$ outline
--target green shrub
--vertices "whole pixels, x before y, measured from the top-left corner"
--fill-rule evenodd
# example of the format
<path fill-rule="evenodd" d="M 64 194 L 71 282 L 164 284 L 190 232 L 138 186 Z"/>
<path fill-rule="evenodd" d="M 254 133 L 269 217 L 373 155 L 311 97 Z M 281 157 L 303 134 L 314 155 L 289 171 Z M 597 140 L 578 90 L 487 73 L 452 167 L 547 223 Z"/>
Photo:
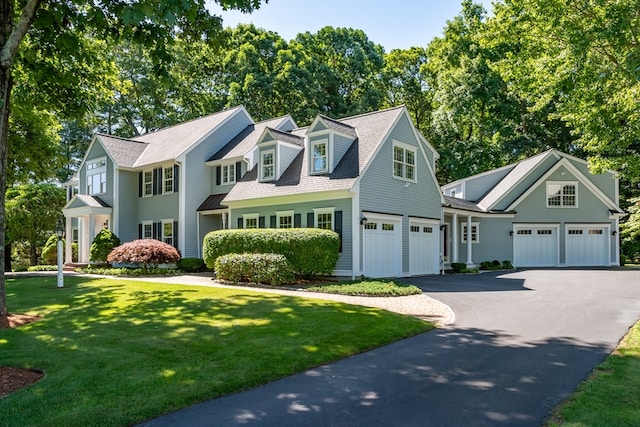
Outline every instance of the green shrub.
<path fill-rule="evenodd" d="M 464 263 L 451 263 L 451 266 L 452 270 L 456 273 L 460 273 L 464 271 L 462 270 L 466 270 L 466 264 Z"/>
<path fill-rule="evenodd" d="M 193 273 L 202 272 L 206 270 L 206 266 L 203 259 L 199 258 L 183 258 L 178 261 L 177 266 L 178 269 L 184 272 L 188 272 Z"/>
<path fill-rule="evenodd" d="M 103 228 L 95 237 L 90 247 L 90 256 L 89 260 L 94 263 L 106 263 L 107 257 L 113 250 L 115 248 L 121 244 L 120 239 L 113 233 L 109 230 Z"/>
<path fill-rule="evenodd" d="M 32 272 L 43 271 L 57 271 L 57 265 L 38 265 L 34 266 L 29 266 L 26 270 Z"/>
<path fill-rule="evenodd" d="M 491 270 L 493 269 L 493 265 L 492 262 L 487 261 L 483 261 L 482 263 L 481 261 L 480 268 L 482 270 Z"/>
<path fill-rule="evenodd" d="M 46 242 L 41 254 L 41 260 L 43 264 L 52 265 L 57 265 L 57 245 L 58 237 L 54 234 L 49 237 Z M 64 240 L 63 243 L 64 246 Z"/>
<path fill-rule="evenodd" d="M 625 255 L 623 254 L 621 254 L 620 257 L 620 266 L 625 266 L 627 260 Z"/>
<path fill-rule="evenodd" d="M 214 268 L 216 259 L 220 256 L 235 253 L 272 253 L 284 255 L 291 264 L 294 272 L 302 276 L 325 275 L 331 275 L 339 258 L 340 237 L 333 231 L 308 228 L 297 228 L 295 229 L 263 229 L 221 230 L 208 233 L 205 237 L 203 244 L 204 260 L 208 268 Z"/>
<path fill-rule="evenodd" d="M 501 266 L 501 262 L 497 260 L 494 260 L 491 262 L 493 267 L 496 268 L 500 268 Z"/>
<path fill-rule="evenodd" d="M 293 281 L 295 276 L 291 265 L 284 255 L 279 254 L 265 253 L 267 254 L 245 253 L 243 254 L 231 254 L 223 255 L 216 259 L 215 264 L 215 268 L 218 279 L 234 282 L 245 281 L 243 282 L 261 283 L 276 286 Z"/>
<path fill-rule="evenodd" d="M 90 265 L 86 267 L 76 268 L 76 271 L 84 273 L 103 275 L 120 276 L 129 276 L 133 277 L 142 276 L 164 276 L 180 274 L 180 271 L 172 268 L 127 268 L 125 267 L 121 268 L 103 267 L 94 265 Z"/>
<path fill-rule="evenodd" d="M 514 269 L 514 267 L 510 260 L 505 260 L 503 261 L 502 262 L 502 268 L 505 269 Z"/>

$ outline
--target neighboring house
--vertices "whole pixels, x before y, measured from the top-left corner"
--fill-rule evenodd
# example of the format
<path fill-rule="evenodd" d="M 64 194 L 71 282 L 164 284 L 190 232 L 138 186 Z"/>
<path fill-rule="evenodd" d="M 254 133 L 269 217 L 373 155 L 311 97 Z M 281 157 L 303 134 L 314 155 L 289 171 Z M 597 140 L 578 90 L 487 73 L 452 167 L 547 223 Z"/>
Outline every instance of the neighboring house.
<path fill-rule="evenodd" d="M 591 174 L 585 161 L 554 150 L 550 150 L 519 162 L 453 182 L 442 187 L 445 197 L 444 216 L 443 251 L 445 262 L 464 262 L 471 266 L 483 261 L 510 260 L 516 267 L 565 266 L 606 266 L 619 265 L 619 219 L 625 215 L 619 206 L 618 181 L 617 173 L 611 171 L 598 175 Z"/>
<path fill-rule="evenodd" d="M 337 120 L 319 115 L 309 127 L 299 129 L 289 115 L 255 124 L 243 106 L 130 139 L 96 134 L 75 177 L 68 184 L 69 201 L 62 211 L 79 247 L 79 262 L 88 262 L 90 243 L 102 227 L 110 228 L 123 242 L 139 238 L 156 238 L 178 247 L 184 257 L 201 257 L 202 239 L 209 231 L 228 228 L 263 228 L 315 227 L 335 230 L 341 237 L 341 253 L 334 274 L 353 277 L 363 275 L 374 277 L 434 274 L 440 270 L 440 250 L 443 197 L 434 174 L 438 154 L 415 128 L 405 106 Z M 67 239 L 66 260 L 71 261 L 71 239 Z"/>

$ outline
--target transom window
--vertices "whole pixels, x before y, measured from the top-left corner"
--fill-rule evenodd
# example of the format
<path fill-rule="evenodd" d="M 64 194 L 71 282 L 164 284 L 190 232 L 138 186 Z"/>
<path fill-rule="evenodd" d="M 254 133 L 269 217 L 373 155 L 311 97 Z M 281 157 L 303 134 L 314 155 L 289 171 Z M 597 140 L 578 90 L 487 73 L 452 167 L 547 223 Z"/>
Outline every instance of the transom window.
<path fill-rule="evenodd" d="M 152 196 L 153 194 L 153 172 L 152 170 L 148 170 L 143 172 L 143 196 L 145 197 Z"/>
<path fill-rule="evenodd" d="M 262 152 L 261 157 L 261 168 L 260 166 L 261 174 L 261 180 L 270 180 L 275 178 L 275 150 L 272 149 Z"/>
<path fill-rule="evenodd" d="M 173 190 L 174 175 L 173 177 L 174 172 L 174 168 L 171 166 L 172 167 L 167 167 L 163 168 L 163 193 L 173 193 L 174 189 Z"/>
<path fill-rule="evenodd" d="M 415 161 L 416 157 L 416 148 L 407 145 L 394 142 L 393 149 L 393 177 L 410 181 L 415 181 L 415 169 L 416 165 Z"/>
<path fill-rule="evenodd" d="M 243 216 L 244 228 L 247 229 L 253 229 L 258 228 L 258 214 L 256 213 L 254 214 L 244 214 Z"/>
<path fill-rule="evenodd" d="M 325 140 L 320 142 L 316 142 L 312 144 L 312 172 L 326 172 L 328 169 L 327 141 Z"/>
<path fill-rule="evenodd" d="M 577 207 L 577 182 L 547 182 L 547 207 Z"/>
<path fill-rule="evenodd" d="M 293 218 L 294 212 L 292 211 L 285 211 L 283 212 L 276 212 L 277 220 L 277 227 L 280 228 L 293 228 Z"/>
<path fill-rule="evenodd" d="M 235 163 L 231 164 L 222 166 L 222 183 L 224 184 L 228 184 L 235 183 L 235 177 L 236 173 L 235 168 Z"/>
<path fill-rule="evenodd" d="M 162 240 L 163 242 L 173 246 L 174 244 L 174 239 L 173 220 L 163 220 L 162 223 Z"/>
<path fill-rule="evenodd" d="M 334 214 L 335 208 L 323 208 L 321 209 L 314 209 L 315 219 L 315 227 L 320 229 L 333 230 L 334 228 L 333 219 L 334 221 Z"/>
<path fill-rule="evenodd" d="M 101 158 L 86 164 L 87 175 L 86 179 L 87 183 L 87 194 L 92 195 L 103 194 L 107 192 L 106 184 L 107 180 L 106 167 L 106 158 Z"/>
<path fill-rule="evenodd" d="M 471 242 L 474 243 L 478 243 L 479 241 L 479 224 L 477 223 L 471 223 Z M 468 232 L 466 223 L 462 223 L 462 243 L 466 243 L 467 242 L 467 238 Z"/>

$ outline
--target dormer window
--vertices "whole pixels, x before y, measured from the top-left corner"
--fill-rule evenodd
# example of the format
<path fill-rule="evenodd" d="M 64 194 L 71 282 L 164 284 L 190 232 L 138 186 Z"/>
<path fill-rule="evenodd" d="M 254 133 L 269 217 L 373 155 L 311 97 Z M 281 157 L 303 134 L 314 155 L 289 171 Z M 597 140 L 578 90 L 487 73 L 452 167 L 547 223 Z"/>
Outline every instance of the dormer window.
<path fill-rule="evenodd" d="M 275 150 L 273 149 L 262 151 L 260 158 L 260 179 L 264 181 L 271 180 L 275 179 Z"/>
<path fill-rule="evenodd" d="M 312 158 L 311 163 L 312 169 L 312 173 L 322 173 L 328 171 L 328 140 L 322 140 L 311 144 Z"/>
<path fill-rule="evenodd" d="M 235 163 L 230 164 L 222 166 L 222 184 L 231 184 L 235 183 L 235 178 L 236 174 L 235 167 Z"/>

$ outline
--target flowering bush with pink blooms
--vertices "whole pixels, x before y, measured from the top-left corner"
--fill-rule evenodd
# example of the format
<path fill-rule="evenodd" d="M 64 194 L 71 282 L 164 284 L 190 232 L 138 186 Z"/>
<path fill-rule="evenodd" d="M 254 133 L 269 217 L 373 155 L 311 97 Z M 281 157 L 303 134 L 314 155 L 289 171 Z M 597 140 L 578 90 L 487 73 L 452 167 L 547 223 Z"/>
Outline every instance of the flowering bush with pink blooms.
<path fill-rule="evenodd" d="M 107 261 L 111 263 L 119 263 L 137 265 L 146 268 L 156 268 L 160 264 L 168 264 L 177 263 L 180 259 L 180 254 L 173 246 L 154 239 L 139 239 L 121 245 L 115 248 L 107 257 Z"/>

